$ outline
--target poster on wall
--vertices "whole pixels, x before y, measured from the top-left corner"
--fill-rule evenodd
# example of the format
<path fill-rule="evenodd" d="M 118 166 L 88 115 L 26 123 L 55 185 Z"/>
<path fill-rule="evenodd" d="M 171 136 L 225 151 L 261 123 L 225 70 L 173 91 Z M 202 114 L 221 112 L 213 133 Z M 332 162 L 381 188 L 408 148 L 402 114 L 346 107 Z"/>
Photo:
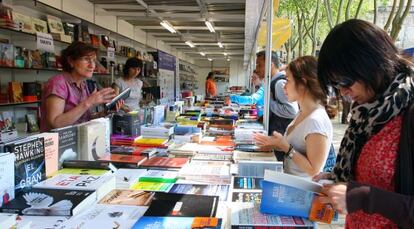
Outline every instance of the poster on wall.
<path fill-rule="evenodd" d="M 176 89 L 176 84 L 175 80 L 176 74 L 176 58 L 173 56 L 164 52 L 160 51 L 158 51 L 158 59 L 159 77 L 161 96 L 162 98 L 166 98 L 169 100 L 174 101 L 175 95 L 177 94 Z"/>

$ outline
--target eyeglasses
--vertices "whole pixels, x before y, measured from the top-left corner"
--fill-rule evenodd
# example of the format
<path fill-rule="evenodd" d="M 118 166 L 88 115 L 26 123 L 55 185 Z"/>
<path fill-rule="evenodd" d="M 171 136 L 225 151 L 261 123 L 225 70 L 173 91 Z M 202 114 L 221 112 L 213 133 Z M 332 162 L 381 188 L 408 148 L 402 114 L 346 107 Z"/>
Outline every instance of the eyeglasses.
<path fill-rule="evenodd" d="M 86 57 L 80 57 L 79 60 L 85 63 L 92 64 L 96 64 L 97 60 L 96 58 Z"/>
<path fill-rule="evenodd" d="M 342 81 L 333 81 L 331 82 L 332 86 L 338 89 L 340 89 L 340 87 L 344 88 L 348 88 L 352 86 L 355 82 L 355 80 L 348 78 L 344 78 L 342 79 L 340 80 Z"/>

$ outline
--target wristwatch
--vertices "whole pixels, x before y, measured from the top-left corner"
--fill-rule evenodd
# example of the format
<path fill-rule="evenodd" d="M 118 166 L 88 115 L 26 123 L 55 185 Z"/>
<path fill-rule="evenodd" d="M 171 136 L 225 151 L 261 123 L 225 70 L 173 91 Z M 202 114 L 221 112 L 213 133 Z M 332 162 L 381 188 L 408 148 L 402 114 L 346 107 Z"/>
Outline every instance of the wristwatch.
<path fill-rule="evenodd" d="M 286 152 L 285 157 L 286 157 L 290 159 L 292 159 L 295 152 L 295 150 L 294 150 L 292 145 L 290 143 L 289 150 Z"/>

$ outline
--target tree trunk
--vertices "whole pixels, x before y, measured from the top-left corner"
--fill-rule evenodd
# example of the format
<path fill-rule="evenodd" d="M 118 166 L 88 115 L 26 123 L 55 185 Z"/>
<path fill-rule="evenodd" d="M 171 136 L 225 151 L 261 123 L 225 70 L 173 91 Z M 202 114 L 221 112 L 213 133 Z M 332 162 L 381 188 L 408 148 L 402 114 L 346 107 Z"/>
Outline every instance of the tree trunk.
<path fill-rule="evenodd" d="M 412 0 L 408 0 L 404 11 L 401 16 L 402 7 L 403 9 L 404 5 L 404 0 L 400 0 L 400 3 L 399 8 L 396 15 L 395 16 L 392 24 L 392 28 L 390 34 L 391 37 L 395 40 L 396 40 L 401 29 L 403 23 L 409 12 L 411 6 Z"/>
<path fill-rule="evenodd" d="M 298 17 L 298 37 L 299 41 L 297 42 L 299 42 L 298 53 L 298 57 L 299 57 L 303 55 L 303 27 L 304 19 L 303 14 Z M 299 13 L 298 14 L 299 16 Z"/>
<path fill-rule="evenodd" d="M 395 12 L 395 9 L 397 4 L 397 0 L 393 0 L 393 3 L 390 14 L 389 15 L 386 23 L 384 27 L 384 30 L 388 32 L 389 26 L 390 28 L 391 23 L 393 20 Z"/>
<path fill-rule="evenodd" d="M 314 18 L 314 22 L 312 28 L 312 38 L 313 36 L 312 43 L 312 49 L 311 54 L 312 56 L 316 56 L 317 40 L 318 40 L 316 36 L 317 28 L 318 24 L 319 12 L 320 0 L 316 0 L 317 2 Z"/>
<path fill-rule="evenodd" d="M 374 14 L 373 23 L 376 24 L 377 20 L 377 0 L 374 0 Z"/>
<path fill-rule="evenodd" d="M 363 0 L 360 0 L 360 1 L 357 8 L 355 15 L 355 17 L 353 18 L 357 19 L 359 15 L 359 13 L 361 9 L 363 2 Z"/>
<path fill-rule="evenodd" d="M 333 27 L 332 12 L 330 2 L 329 0 L 325 0 L 324 5 L 325 5 L 325 9 L 326 11 L 328 24 L 330 29 L 334 28 Z"/>
<path fill-rule="evenodd" d="M 350 9 L 352 4 L 352 0 L 348 0 L 347 6 L 346 7 L 345 20 L 349 20 L 350 16 Z"/>
<path fill-rule="evenodd" d="M 342 13 L 343 4 L 343 0 L 340 0 L 338 9 L 337 14 L 336 22 L 335 25 L 339 24 Z"/>

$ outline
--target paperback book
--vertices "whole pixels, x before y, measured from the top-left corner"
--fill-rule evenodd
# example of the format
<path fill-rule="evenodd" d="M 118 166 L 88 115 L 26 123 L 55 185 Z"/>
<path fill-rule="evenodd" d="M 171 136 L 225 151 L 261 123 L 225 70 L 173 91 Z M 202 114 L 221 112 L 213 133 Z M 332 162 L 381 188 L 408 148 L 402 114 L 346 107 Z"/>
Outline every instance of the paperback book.
<path fill-rule="evenodd" d="M 19 140 L 14 142 L 7 143 L 5 146 L 5 151 L 14 154 L 15 158 L 14 168 L 15 178 L 15 188 L 16 192 L 27 187 L 30 187 L 45 179 L 46 178 L 45 171 L 45 155 L 44 138 L 24 138 L 23 140 Z"/>
<path fill-rule="evenodd" d="M 77 127 L 75 126 L 68 126 L 70 127 L 66 127 L 57 129 L 53 129 L 52 132 L 55 132 L 59 134 L 59 151 L 58 162 L 59 168 L 61 167 L 63 162 L 66 160 L 73 160 L 80 159 L 78 154 L 79 150 L 78 145 L 78 136 Z"/>
<path fill-rule="evenodd" d="M 170 189 L 169 193 L 186 194 L 202 195 L 207 196 L 219 196 L 219 200 L 222 201 L 226 201 L 227 199 L 228 194 L 229 190 L 229 185 L 211 185 L 191 184 L 174 184 L 172 188 Z"/>
<path fill-rule="evenodd" d="M 14 167 L 15 155 L 10 153 L 1 153 L 0 156 L 0 196 L 1 194 L 0 203 L 0 207 L 8 203 L 15 198 L 15 189 L 14 191 L 15 186 Z"/>
<path fill-rule="evenodd" d="M 245 192 L 233 191 L 232 194 L 232 202 L 251 202 L 260 204 L 261 200 L 262 194 L 261 192 Z"/>
<path fill-rule="evenodd" d="M 48 189 L 43 189 L 31 188 L 33 189 L 23 190 L 16 197 L 16 198 L 1 208 L 0 209 L 1 212 L 18 214 L 21 215 L 48 216 L 70 216 L 75 215 L 91 205 L 96 199 L 96 192 L 91 191 Z"/>
<path fill-rule="evenodd" d="M 149 205 L 152 200 L 154 193 L 155 192 L 149 192 L 140 190 L 120 189 L 114 189 L 105 196 L 99 201 L 99 204 L 122 205 L 144 206 L 149 206 Z"/>
<path fill-rule="evenodd" d="M 159 157 L 153 157 L 140 164 L 140 167 L 145 168 L 170 168 L 177 169 L 181 168 L 186 164 L 187 164 L 189 160 L 186 158 L 177 158 Z"/>
<path fill-rule="evenodd" d="M 148 228 L 155 229 L 174 229 L 178 228 L 182 229 L 205 228 L 213 229 L 217 228 L 221 228 L 221 219 L 217 218 L 209 217 L 158 217 L 144 216 L 139 219 L 132 227 L 134 229 Z"/>
<path fill-rule="evenodd" d="M 185 194 L 180 194 L 166 193 L 156 192 L 149 208 L 145 214 L 145 216 L 168 216 L 191 217 L 215 217 L 217 209 L 218 201 L 219 201 L 217 196 L 204 196 Z"/>
<path fill-rule="evenodd" d="M 243 177 L 235 176 L 232 181 L 233 185 L 233 189 L 249 190 L 260 190 L 262 189 L 261 182 L 263 179 L 264 178 L 252 177 Z"/>

